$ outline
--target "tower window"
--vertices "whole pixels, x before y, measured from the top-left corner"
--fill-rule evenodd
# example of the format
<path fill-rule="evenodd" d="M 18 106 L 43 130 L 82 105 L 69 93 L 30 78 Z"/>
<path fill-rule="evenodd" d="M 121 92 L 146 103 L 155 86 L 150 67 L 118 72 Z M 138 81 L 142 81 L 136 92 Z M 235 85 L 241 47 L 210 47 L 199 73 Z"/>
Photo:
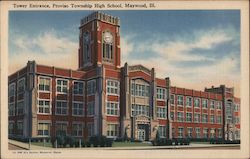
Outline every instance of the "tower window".
<path fill-rule="evenodd" d="M 107 31 L 103 33 L 103 42 L 102 46 L 103 58 L 105 60 L 108 62 L 112 62 L 113 56 L 113 35 L 109 32 Z"/>
<path fill-rule="evenodd" d="M 90 47 L 90 33 L 88 32 L 84 32 L 83 37 L 83 60 L 85 64 L 89 62 L 90 62 L 91 58 Z"/>

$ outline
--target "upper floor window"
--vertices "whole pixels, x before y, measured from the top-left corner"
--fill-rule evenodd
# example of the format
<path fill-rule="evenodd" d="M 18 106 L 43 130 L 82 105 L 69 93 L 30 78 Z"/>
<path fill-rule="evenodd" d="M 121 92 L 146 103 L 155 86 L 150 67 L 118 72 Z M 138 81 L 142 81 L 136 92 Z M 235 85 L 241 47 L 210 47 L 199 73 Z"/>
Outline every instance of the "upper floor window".
<path fill-rule="evenodd" d="M 58 79 L 57 82 L 57 92 L 62 93 L 67 93 L 68 85 L 68 81 L 66 80 Z"/>
<path fill-rule="evenodd" d="M 216 101 L 212 100 L 210 102 L 210 109 L 214 109 L 215 107 L 215 102 Z"/>
<path fill-rule="evenodd" d="M 196 113 L 194 115 L 194 122 L 196 123 L 200 123 L 200 114 Z"/>
<path fill-rule="evenodd" d="M 221 101 L 217 101 L 217 109 L 222 109 L 222 102 Z"/>
<path fill-rule="evenodd" d="M 215 121 L 215 116 L 214 115 L 210 115 L 210 123 L 214 123 Z"/>
<path fill-rule="evenodd" d="M 208 108 L 208 100 L 206 99 L 202 99 L 202 108 Z"/>
<path fill-rule="evenodd" d="M 15 83 L 13 83 L 9 85 L 8 94 L 9 97 L 11 97 L 15 95 Z"/>
<path fill-rule="evenodd" d="M 200 98 L 195 98 L 194 101 L 194 107 L 200 107 Z"/>
<path fill-rule="evenodd" d="M 235 112 L 239 111 L 239 104 L 235 104 L 234 110 Z"/>
<path fill-rule="evenodd" d="M 184 121 L 184 117 L 183 112 L 177 112 L 177 121 L 179 122 L 183 122 Z"/>
<path fill-rule="evenodd" d="M 87 82 L 87 93 L 88 95 L 92 95 L 95 94 L 96 88 L 96 81 L 95 80 L 91 80 Z"/>
<path fill-rule="evenodd" d="M 160 118 L 166 118 L 167 109 L 164 107 L 157 107 L 157 117 Z"/>
<path fill-rule="evenodd" d="M 119 93 L 119 81 L 113 80 L 107 80 L 107 94 L 114 95 L 118 95 Z"/>
<path fill-rule="evenodd" d="M 46 114 L 50 114 L 50 101 L 48 100 L 38 100 L 38 113 Z"/>
<path fill-rule="evenodd" d="M 56 101 L 56 114 L 59 115 L 67 115 L 68 114 L 68 110 L 67 101 Z"/>
<path fill-rule="evenodd" d="M 186 106 L 187 106 L 191 107 L 192 105 L 192 97 L 186 97 Z"/>
<path fill-rule="evenodd" d="M 108 60 L 108 62 L 111 62 L 113 58 L 113 35 L 108 31 L 107 31 L 103 33 L 103 39 L 102 48 L 103 58 L 104 60 Z"/>
<path fill-rule="evenodd" d="M 208 115 L 206 114 L 202 114 L 202 121 L 203 123 L 207 123 L 208 121 Z"/>
<path fill-rule="evenodd" d="M 21 78 L 23 79 L 18 80 L 18 93 L 20 93 L 24 92 L 25 88 L 25 78 Z"/>
<path fill-rule="evenodd" d="M 74 86 L 73 91 L 75 95 L 82 95 L 84 91 L 84 82 L 80 81 L 74 81 Z"/>
<path fill-rule="evenodd" d="M 142 115 L 149 116 L 149 106 L 148 105 L 144 105 L 132 104 L 132 114 L 133 116 Z"/>
<path fill-rule="evenodd" d="M 9 103 L 8 112 L 9 116 L 15 116 L 15 108 L 14 103 Z"/>
<path fill-rule="evenodd" d="M 166 89 L 164 88 L 157 87 L 157 99 L 164 100 L 166 99 Z"/>
<path fill-rule="evenodd" d="M 173 105 L 175 104 L 175 95 L 173 94 L 171 94 L 170 99 L 170 104 Z"/>
<path fill-rule="evenodd" d="M 183 96 L 182 95 L 178 95 L 177 98 L 177 105 L 183 106 L 184 101 L 183 100 Z"/>
<path fill-rule="evenodd" d="M 84 112 L 83 103 L 81 102 L 73 102 L 72 115 L 77 116 L 83 116 Z"/>
<path fill-rule="evenodd" d="M 50 78 L 46 77 L 39 77 L 39 90 L 42 91 L 50 91 Z"/>
<path fill-rule="evenodd" d="M 186 113 L 186 121 L 188 122 L 192 122 L 192 113 Z"/>
<path fill-rule="evenodd" d="M 147 85 L 138 84 L 132 83 L 131 94 L 135 96 L 148 97 L 149 95 L 149 86 Z"/>
<path fill-rule="evenodd" d="M 87 105 L 87 115 L 90 116 L 94 115 L 95 114 L 95 110 L 94 107 L 95 109 L 94 105 L 95 107 L 94 102 L 88 102 Z"/>
<path fill-rule="evenodd" d="M 119 103 L 117 102 L 107 102 L 106 105 L 106 111 L 108 115 L 118 115 L 119 113 Z"/>
<path fill-rule="evenodd" d="M 23 115 L 24 113 L 24 101 L 22 100 L 23 101 L 18 101 L 17 104 L 17 109 L 16 113 L 18 113 L 15 115 Z"/>
<path fill-rule="evenodd" d="M 91 58 L 91 54 L 90 39 L 90 33 L 88 32 L 84 32 L 83 37 L 83 53 L 84 57 L 83 55 L 83 60 L 85 63 L 90 62 Z"/>

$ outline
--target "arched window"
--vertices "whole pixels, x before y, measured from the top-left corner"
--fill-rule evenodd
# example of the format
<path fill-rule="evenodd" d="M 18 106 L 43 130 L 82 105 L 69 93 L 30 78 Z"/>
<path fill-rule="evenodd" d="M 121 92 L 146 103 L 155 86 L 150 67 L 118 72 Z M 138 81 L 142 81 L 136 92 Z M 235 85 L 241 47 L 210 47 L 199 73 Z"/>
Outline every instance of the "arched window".
<path fill-rule="evenodd" d="M 109 32 L 107 31 L 103 33 L 103 40 L 102 47 L 103 59 L 107 61 L 108 62 L 112 62 L 113 56 L 113 35 Z"/>
<path fill-rule="evenodd" d="M 91 58 L 90 47 L 90 33 L 88 32 L 84 32 L 83 35 L 83 60 L 85 64 L 89 62 L 90 62 Z"/>

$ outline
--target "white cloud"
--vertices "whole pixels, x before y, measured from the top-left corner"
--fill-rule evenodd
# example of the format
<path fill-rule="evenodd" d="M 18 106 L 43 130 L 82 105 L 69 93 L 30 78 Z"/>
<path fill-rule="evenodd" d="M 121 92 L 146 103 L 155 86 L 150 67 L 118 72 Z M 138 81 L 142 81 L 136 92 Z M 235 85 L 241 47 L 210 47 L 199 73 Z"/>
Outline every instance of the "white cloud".
<path fill-rule="evenodd" d="M 9 73 L 12 73 L 21 68 L 24 67 L 28 60 L 35 60 L 39 64 L 47 65 L 51 66 L 51 65 L 59 67 L 76 69 L 77 67 L 78 46 L 78 42 L 74 42 L 66 37 L 59 37 L 57 32 L 53 30 L 41 33 L 36 37 L 28 37 L 24 35 L 20 34 L 16 35 L 13 39 L 13 44 L 17 47 L 11 55 L 9 61 Z"/>

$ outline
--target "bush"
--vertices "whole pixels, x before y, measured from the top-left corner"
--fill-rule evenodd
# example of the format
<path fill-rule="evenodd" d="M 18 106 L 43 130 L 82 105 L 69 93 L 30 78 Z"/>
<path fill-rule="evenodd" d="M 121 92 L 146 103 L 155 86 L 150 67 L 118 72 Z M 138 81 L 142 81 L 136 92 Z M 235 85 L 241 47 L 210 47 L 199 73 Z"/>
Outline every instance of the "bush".
<path fill-rule="evenodd" d="M 105 146 L 106 145 L 108 147 L 112 147 L 113 141 L 113 139 L 111 138 L 106 138 Z"/>
<path fill-rule="evenodd" d="M 101 147 L 105 147 L 106 141 L 106 136 L 101 136 L 99 139 L 100 148 Z"/>
<path fill-rule="evenodd" d="M 90 137 L 89 141 L 92 145 L 93 144 L 94 147 L 98 147 L 99 143 L 99 139 L 98 136 L 94 136 Z"/>

